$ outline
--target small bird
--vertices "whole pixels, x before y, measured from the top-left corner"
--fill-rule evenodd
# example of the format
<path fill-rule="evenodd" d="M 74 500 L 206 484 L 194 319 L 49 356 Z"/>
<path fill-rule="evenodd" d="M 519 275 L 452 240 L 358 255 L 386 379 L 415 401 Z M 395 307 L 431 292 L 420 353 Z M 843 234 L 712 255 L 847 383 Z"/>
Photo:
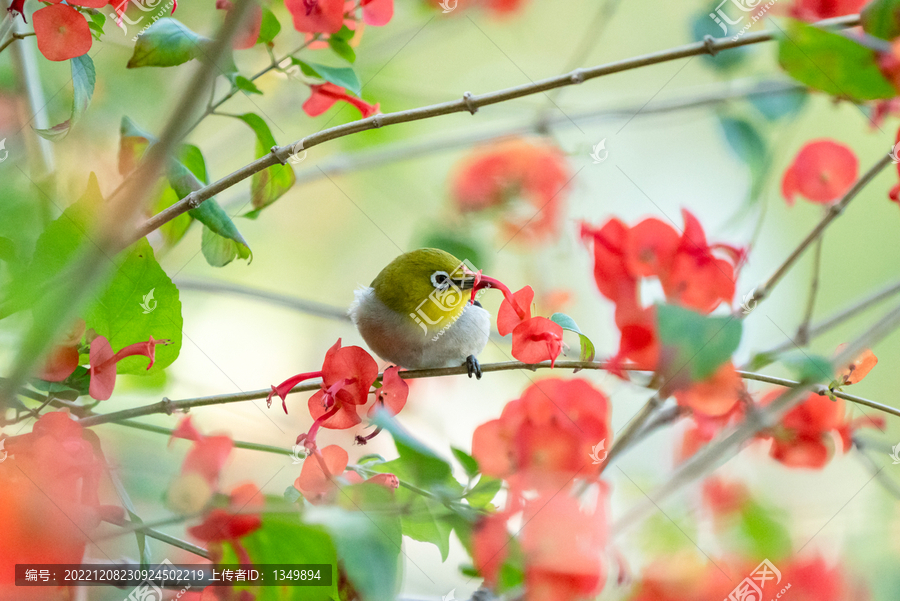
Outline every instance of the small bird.
<path fill-rule="evenodd" d="M 369 286 L 355 290 L 355 299 L 349 310 L 349 315 L 370 348 L 383 359 L 405 368 L 414 369 L 458 366 L 466 364 L 470 378 L 474 375 L 480 380 L 482 373 L 476 357 L 485 348 L 490 332 L 490 314 L 476 301 L 470 303 L 470 292 L 482 276 L 467 269 L 461 261 L 445 251 L 425 247 L 400 255 L 384 268 Z M 482 283 L 479 287 L 491 287 Z"/>

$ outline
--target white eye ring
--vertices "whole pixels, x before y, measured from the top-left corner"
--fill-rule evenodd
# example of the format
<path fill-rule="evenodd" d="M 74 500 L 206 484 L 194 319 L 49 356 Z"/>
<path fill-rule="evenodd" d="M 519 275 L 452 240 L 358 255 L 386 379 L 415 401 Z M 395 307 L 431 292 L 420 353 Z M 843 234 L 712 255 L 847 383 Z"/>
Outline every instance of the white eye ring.
<path fill-rule="evenodd" d="M 448 273 L 444 271 L 437 271 L 432 274 L 431 278 L 431 282 L 435 288 L 442 290 L 447 289 L 450 285 L 451 281 Z"/>

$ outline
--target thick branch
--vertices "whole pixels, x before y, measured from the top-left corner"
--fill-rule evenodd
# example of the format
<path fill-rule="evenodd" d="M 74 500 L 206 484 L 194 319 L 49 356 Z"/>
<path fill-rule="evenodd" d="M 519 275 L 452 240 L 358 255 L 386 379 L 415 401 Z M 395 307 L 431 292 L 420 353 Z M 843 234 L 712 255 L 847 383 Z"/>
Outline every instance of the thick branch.
<path fill-rule="evenodd" d="M 535 82 L 476 96 L 468 93 L 458 100 L 387 114 L 380 114 L 316 132 L 292 144 L 273 148 L 272 152 L 215 182 L 192 193 L 149 219 L 138 228 L 133 241 L 141 238 L 171 220 L 254 174 L 276 164 L 283 164 L 291 154 L 314 147 L 327 141 L 381 127 L 463 112 L 476 112 L 478 108 L 544 92 L 561 87 L 579 84 L 591 79 L 638 68 L 704 54 L 715 54 L 723 50 L 775 40 L 777 31 L 766 31 L 746 35 L 736 40 L 708 37 L 703 41 L 607 64 L 578 70 Z M 819 22 L 816 26 L 842 28 L 856 26 L 859 22 L 858 14 Z"/>
<path fill-rule="evenodd" d="M 160 402 L 106 414 L 89 416 L 80 419 L 79 423 L 86 427 L 111 422 L 118 422 L 141 416 L 162 413 L 170 414 L 198 407 L 264 399 L 271 393 L 271 388 L 238 393 L 217 395 L 175 401 L 165 398 Z M 462 365 L 458 367 L 423 369 L 402 371 L 398 374 L 404 379 L 412 379 L 461 375 L 467 374 L 467 367 Z M 516 361 L 480 365 L 483 373 L 517 370 L 551 369 L 550 361 L 531 365 Z M 556 369 L 569 369 L 606 370 L 609 364 L 603 362 L 587 362 L 572 360 L 559 360 L 555 362 Z M 798 387 L 800 383 L 750 372 L 738 372 L 743 378 L 761 381 L 788 387 Z M 841 393 L 834 393 L 844 399 L 900 416 L 899 410 L 863 398 Z M 289 394 L 319 390 L 321 382 L 314 381 L 300 384 L 291 390 Z M 620 368 L 629 371 L 648 371 L 636 366 L 628 366 Z M 144 429 L 156 428 L 143 425 Z"/>

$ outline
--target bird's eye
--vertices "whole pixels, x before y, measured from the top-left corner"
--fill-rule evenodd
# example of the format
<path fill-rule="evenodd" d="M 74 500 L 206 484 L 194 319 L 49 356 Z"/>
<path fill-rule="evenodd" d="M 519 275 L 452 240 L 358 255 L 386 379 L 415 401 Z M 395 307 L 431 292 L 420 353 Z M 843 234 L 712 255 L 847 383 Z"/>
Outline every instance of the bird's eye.
<path fill-rule="evenodd" d="M 449 286 L 450 282 L 450 278 L 448 273 L 444 271 L 436 271 L 431 277 L 431 281 L 434 287 L 440 289 L 445 289 Z"/>

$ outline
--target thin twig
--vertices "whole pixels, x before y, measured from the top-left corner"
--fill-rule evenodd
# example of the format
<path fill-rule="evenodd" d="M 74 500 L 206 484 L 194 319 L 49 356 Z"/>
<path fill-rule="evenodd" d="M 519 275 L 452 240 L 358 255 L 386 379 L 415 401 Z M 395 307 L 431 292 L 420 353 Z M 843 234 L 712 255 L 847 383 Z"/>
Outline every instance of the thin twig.
<path fill-rule="evenodd" d="M 29 32 L 25 33 L 13 33 L 11 37 L 5 42 L 0 46 L 0 54 L 9 46 L 14 42 L 28 37 L 37 35 L 33 32 Z"/>
<path fill-rule="evenodd" d="M 577 69 L 571 72 L 531 83 L 480 95 L 465 95 L 457 100 L 393 113 L 377 115 L 319 131 L 291 144 L 275 148 L 268 154 L 209 185 L 197 190 L 150 218 L 140 226 L 131 241 L 136 241 L 169 221 L 258 172 L 276 164 L 283 164 L 296 149 L 308 149 L 331 140 L 373 129 L 462 112 L 475 112 L 479 108 L 567 86 L 580 84 L 588 80 L 647 66 L 704 54 L 714 54 L 724 50 L 770 41 L 776 38 L 777 31 L 766 31 L 746 35 L 738 39 L 709 37 L 704 41 L 585 69 Z M 859 24 L 858 14 L 819 22 L 815 26 L 845 28 Z"/>
<path fill-rule="evenodd" d="M 809 339 L 812 340 L 860 313 L 865 311 L 900 292 L 900 281 L 893 283 L 831 316 L 809 328 Z M 776 355 L 796 347 L 795 342 L 790 339 L 781 344 L 761 353 L 767 355 Z"/>
<path fill-rule="evenodd" d="M 829 208 L 825 216 L 768 279 L 765 283 L 755 289 L 753 296 L 757 303 L 766 298 L 774 287 L 784 276 L 809 246 L 819 238 L 825 230 L 846 208 L 849 204 L 862 190 L 869 183 L 884 169 L 893 162 L 890 154 L 886 154 L 864 174 L 857 180 L 840 201 Z M 736 311 L 735 316 L 740 318 L 744 316 L 740 308 Z"/>
<path fill-rule="evenodd" d="M 663 399 L 658 391 L 651 397 L 639 411 L 629 422 L 624 429 L 617 437 L 610 449 L 606 459 L 601 469 L 601 472 L 606 469 L 611 462 L 620 454 L 631 445 L 632 442 L 645 427 L 656 411 L 663 404 Z"/>
<path fill-rule="evenodd" d="M 207 559 L 211 558 L 209 552 L 204 548 L 152 528 L 142 528 L 140 531 L 146 536 L 160 541 Z M 126 522 L 126 526 L 133 524 L 137 524 L 137 522 Z"/>
<path fill-rule="evenodd" d="M 821 262 L 823 243 L 824 237 L 820 236 L 816 241 L 815 246 L 811 281 L 805 313 L 796 335 L 796 341 L 798 345 L 803 346 L 807 345 L 809 341 L 809 327 L 813 316 L 815 304 L 820 282 Z"/>

